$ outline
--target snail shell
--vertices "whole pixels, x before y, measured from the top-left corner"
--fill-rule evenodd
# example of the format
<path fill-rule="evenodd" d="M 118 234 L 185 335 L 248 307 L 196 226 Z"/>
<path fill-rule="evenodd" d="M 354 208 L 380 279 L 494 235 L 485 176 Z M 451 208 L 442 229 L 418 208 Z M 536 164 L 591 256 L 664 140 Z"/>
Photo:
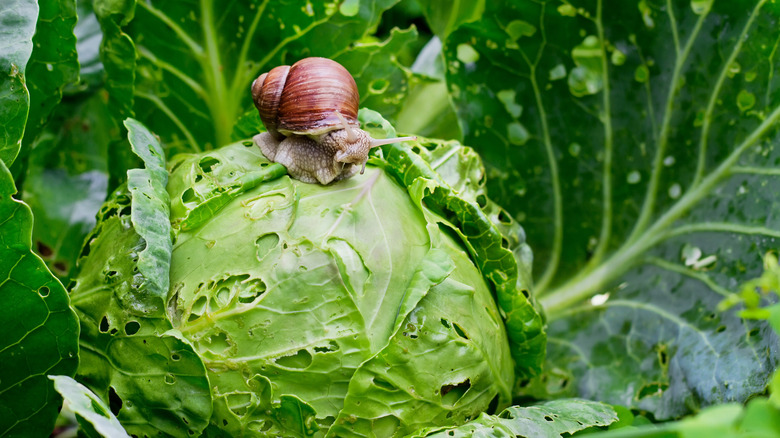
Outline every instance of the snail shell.
<path fill-rule="evenodd" d="M 276 139 L 281 140 L 290 134 L 305 135 L 319 135 L 337 129 L 344 129 L 340 120 L 336 115 L 337 111 L 351 125 L 358 127 L 357 115 L 359 103 L 359 95 L 355 81 L 348 71 L 337 62 L 324 58 L 312 57 L 303 59 L 292 66 L 279 66 L 262 75 L 253 83 L 252 92 L 255 105 L 266 128 Z"/>
<path fill-rule="evenodd" d="M 364 168 L 370 149 L 381 145 L 417 138 L 411 137 L 376 140 L 359 128 L 357 117 L 359 98 L 357 86 L 353 78 L 345 68 L 336 62 L 325 58 L 312 57 L 301 60 L 291 66 L 279 66 L 259 76 L 253 83 L 251 89 L 254 103 L 268 132 L 255 136 L 255 142 L 269 160 L 285 165 L 290 176 L 305 182 L 325 184 L 350 177 L 356 173 L 360 167 Z"/>

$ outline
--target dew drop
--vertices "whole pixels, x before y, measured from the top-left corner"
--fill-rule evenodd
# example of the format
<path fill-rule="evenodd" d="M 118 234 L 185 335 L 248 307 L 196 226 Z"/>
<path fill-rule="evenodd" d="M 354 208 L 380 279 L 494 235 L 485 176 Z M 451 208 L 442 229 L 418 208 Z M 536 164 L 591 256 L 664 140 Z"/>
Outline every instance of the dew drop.
<path fill-rule="evenodd" d="M 675 158 L 675 157 L 671 155 L 664 158 L 663 164 L 668 167 L 674 165 L 676 161 Z"/>
<path fill-rule="evenodd" d="M 634 170 L 627 175 L 627 182 L 630 184 L 635 184 L 641 181 L 641 175 L 639 171 Z"/>
<path fill-rule="evenodd" d="M 681 194 L 681 190 L 682 192 L 681 186 L 677 183 L 676 183 L 671 186 L 670 187 L 668 191 L 669 196 L 673 199 L 678 199 Z"/>

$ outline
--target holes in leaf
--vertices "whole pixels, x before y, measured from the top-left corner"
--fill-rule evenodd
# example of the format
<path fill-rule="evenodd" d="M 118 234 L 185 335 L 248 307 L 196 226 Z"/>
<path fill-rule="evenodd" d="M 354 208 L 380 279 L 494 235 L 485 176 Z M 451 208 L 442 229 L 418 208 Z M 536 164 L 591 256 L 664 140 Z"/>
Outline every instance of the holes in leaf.
<path fill-rule="evenodd" d="M 203 178 L 203 176 L 199 174 L 195 176 L 194 181 L 196 183 L 200 182 Z"/>
<path fill-rule="evenodd" d="M 175 384 L 176 378 L 173 374 L 167 373 L 164 377 L 164 382 L 167 384 L 171 385 Z"/>
<path fill-rule="evenodd" d="M 748 337 L 755 337 L 758 335 L 759 331 L 758 327 L 753 329 L 751 329 L 748 333 Z"/>
<path fill-rule="evenodd" d="M 545 418 L 544 419 L 549 422 L 552 422 L 553 420 L 553 418 L 547 415 L 543 417 Z"/>
<path fill-rule="evenodd" d="M 179 361 L 181 358 L 181 357 L 179 354 L 175 353 L 172 354 L 171 355 L 171 360 L 175 361 Z"/>
<path fill-rule="evenodd" d="M 469 337 L 460 325 L 456 323 L 453 323 L 453 326 L 457 334 L 461 337 L 468 340 L 470 338 Z"/>
<path fill-rule="evenodd" d="M 240 303 L 252 303 L 265 292 L 267 288 L 265 283 L 260 279 L 255 279 L 248 281 L 244 281 L 241 285 L 242 287 L 239 291 L 238 299 Z"/>
<path fill-rule="evenodd" d="M 443 326 L 448 329 L 451 328 L 450 322 L 443 318 L 442 317 L 440 321 Z"/>
<path fill-rule="evenodd" d="M 455 404 L 470 388 L 471 384 L 469 378 L 464 381 L 456 384 L 448 384 L 441 387 L 440 391 L 442 398 L 442 404 L 451 406 Z"/>
<path fill-rule="evenodd" d="M 495 415 L 497 409 L 499 404 L 499 395 L 497 394 L 493 398 L 488 406 L 487 410 L 487 414 L 491 415 Z"/>
<path fill-rule="evenodd" d="M 523 294 L 526 299 L 530 298 L 530 294 L 528 290 L 524 289 L 523 288 L 520 292 Z"/>
<path fill-rule="evenodd" d="M 283 367 L 297 369 L 304 369 L 308 367 L 312 362 L 312 356 L 307 349 L 301 349 L 293 355 L 280 357 L 274 360 L 275 363 Z"/>
<path fill-rule="evenodd" d="M 186 190 L 185 190 L 181 196 L 181 200 L 183 204 L 192 203 L 197 203 L 198 199 L 193 188 L 191 187 Z"/>
<path fill-rule="evenodd" d="M 397 388 L 392 384 L 383 379 L 376 377 L 375 376 L 372 380 L 374 385 L 378 387 L 379 388 L 384 389 L 388 391 L 395 391 Z"/>
<path fill-rule="evenodd" d="M 252 147 L 254 145 L 253 141 L 249 140 L 246 140 L 242 142 L 242 145 L 246 147 Z"/>
<path fill-rule="evenodd" d="M 485 195 L 483 194 L 481 194 L 476 197 L 476 201 L 479 206 L 481 209 L 485 209 L 487 205 L 487 199 Z"/>
<path fill-rule="evenodd" d="M 132 336 L 138 332 L 140 328 L 140 324 L 136 321 L 129 321 L 125 326 L 125 332 L 128 336 Z"/>
<path fill-rule="evenodd" d="M 62 261 L 58 261 L 53 264 L 53 267 L 58 271 L 63 274 L 67 273 L 68 272 L 68 268 L 66 263 Z"/>
<path fill-rule="evenodd" d="M 725 331 L 726 330 L 726 326 L 724 325 L 720 325 L 715 331 L 716 333 L 720 333 Z"/>
<path fill-rule="evenodd" d="M 382 437 L 386 437 L 395 436 L 398 429 L 400 425 L 400 421 L 396 416 L 388 415 L 372 420 L 371 432 L 373 436 Z"/>
<path fill-rule="evenodd" d="M 508 225 L 512 223 L 512 219 L 509 215 L 504 209 L 500 209 L 498 213 L 498 220 L 503 224 L 504 224 Z"/>
<path fill-rule="evenodd" d="M 212 351 L 217 353 L 221 353 L 228 349 L 231 345 L 229 341 L 226 333 L 221 332 L 207 338 L 207 348 Z"/>
<path fill-rule="evenodd" d="M 502 248 L 507 249 L 509 249 L 511 245 L 508 239 L 507 238 L 502 236 L 502 240 L 501 244 Z"/>
<path fill-rule="evenodd" d="M 668 384 L 654 382 L 643 386 L 638 393 L 637 399 L 642 399 L 651 396 L 660 396 L 664 390 L 668 389 Z"/>
<path fill-rule="evenodd" d="M 658 358 L 659 363 L 662 368 L 667 368 L 669 359 L 667 351 L 667 346 L 664 344 L 658 344 L 656 347 Z"/>
<path fill-rule="evenodd" d="M 328 429 L 335 423 L 335 417 L 333 416 L 326 416 L 325 418 L 319 419 L 316 420 L 321 429 L 327 430 Z"/>
<path fill-rule="evenodd" d="M 203 312 L 207 302 L 207 297 L 202 295 L 194 302 L 191 309 L 191 313 L 194 314 L 201 315 Z"/>
<path fill-rule="evenodd" d="M 108 320 L 106 316 L 103 316 L 103 317 L 100 322 L 99 327 L 99 331 L 102 333 L 107 333 L 109 329 L 109 325 Z"/>
<path fill-rule="evenodd" d="M 227 394 L 225 398 L 229 409 L 235 414 L 240 417 L 244 416 L 251 404 L 251 394 L 246 392 Z"/>
<path fill-rule="evenodd" d="M 314 349 L 315 353 L 325 353 L 338 351 L 340 347 L 339 346 L 335 341 L 329 341 L 329 343 L 325 346 L 315 346 Z"/>
<path fill-rule="evenodd" d="M 38 241 L 37 242 L 37 251 L 39 255 L 43 258 L 48 258 L 52 256 L 53 254 L 53 250 L 48 246 L 42 242 Z"/>
<path fill-rule="evenodd" d="M 38 291 L 39 295 L 43 297 L 47 297 L 49 295 L 50 291 L 50 289 L 46 286 L 42 286 Z"/>
<path fill-rule="evenodd" d="M 221 162 L 214 157 L 206 156 L 199 161 L 199 166 L 204 173 L 210 173 L 213 169 L 216 166 Z"/>
<path fill-rule="evenodd" d="M 119 413 L 122 407 L 122 399 L 118 395 L 113 387 L 111 386 L 108 393 L 109 403 L 109 407 L 111 411 L 116 417 Z"/>
<path fill-rule="evenodd" d="M 257 248 L 257 258 L 260 262 L 268 253 L 279 244 L 279 238 L 278 234 L 274 233 L 270 233 L 261 236 L 256 240 L 255 245 Z M 286 243 L 285 246 L 286 249 Z"/>
<path fill-rule="evenodd" d="M 381 94 L 386 91 L 390 84 L 386 79 L 377 79 L 369 83 L 369 92 L 373 94 Z"/>

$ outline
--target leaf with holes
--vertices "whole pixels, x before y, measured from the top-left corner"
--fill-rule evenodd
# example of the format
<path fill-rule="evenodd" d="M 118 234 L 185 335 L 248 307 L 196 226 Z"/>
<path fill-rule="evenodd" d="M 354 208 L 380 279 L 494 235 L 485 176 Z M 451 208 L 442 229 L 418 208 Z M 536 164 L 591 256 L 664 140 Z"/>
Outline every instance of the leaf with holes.
<path fill-rule="evenodd" d="M 0 369 L 2 373 L 0 380 L 0 436 L 47 436 L 51 431 L 61 404 L 61 399 L 46 376 L 50 374 L 74 375 L 78 361 L 78 321 L 69 303 L 68 295 L 61 283 L 47 270 L 43 261 L 32 252 L 32 215 L 28 206 L 12 197 L 16 192 L 12 176 L 4 162 L 0 160 L 0 242 L 0 306 L 3 310 L 3 322 L 0 326 Z"/>
<path fill-rule="evenodd" d="M 321 1 L 308 2 L 300 7 L 269 1 L 233 2 L 228 8 L 212 0 L 176 2 L 120 2 L 100 0 L 94 4 L 104 30 L 103 59 L 108 76 L 108 87 L 120 116 L 134 115 L 162 137 L 165 146 L 175 152 L 207 150 L 230 143 L 233 126 L 242 114 L 252 107 L 249 86 L 259 74 L 279 65 L 288 64 L 306 56 L 334 56 L 345 51 L 377 24 L 381 13 L 398 1 L 330 3 Z"/>
<path fill-rule="evenodd" d="M 203 362 L 189 342 L 174 331 L 166 313 L 171 248 L 168 198 L 165 186 L 168 175 L 160 146 L 155 137 L 135 120 L 127 119 L 126 124 L 133 149 L 145 162 L 146 169 L 133 169 L 128 172 L 128 184 L 117 189 L 98 214 L 98 225 L 87 238 L 71 295 L 81 323 L 81 361 L 77 378 L 108 403 L 111 410 L 132 435 L 179 434 L 185 430 L 194 435 L 199 434 L 207 425 L 212 412 L 211 391 Z"/>
<path fill-rule="evenodd" d="M 577 399 L 562 399 L 527 407 L 513 406 L 506 409 L 497 415 L 481 414 L 477 419 L 459 427 L 451 428 L 440 428 L 421 431 L 408 438 L 416 438 L 429 437 L 434 438 L 457 437 L 471 437 L 476 436 L 488 438 L 493 437 L 558 437 L 569 436 L 577 432 L 593 427 L 604 427 L 614 423 L 619 418 L 611 406 L 602 403 Z"/>
<path fill-rule="evenodd" d="M 135 205 L 146 230 L 159 222 L 155 217 L 168 214 L 168 206 L 151 203 L 141 192 L 132 198 L 132 221 L 128 222 L 127 190 L 118 191 L 100 212 L 96 230 L 88 241 L 72 297 L 84 324 L 84 362 L 79 377 L 99 395 L 108 399 L 130 433 L 141 432 L 140 419 L 152 424 L 145 430 L 169 430 L 148 408 L 165 402 L 152 388 L 165 387 L 175 400 L 200 380 L 186 381 L 181 375 L 205 368 L 212 397 L 205 433 L 237 436 L 259 432 L 285 436 L 358 436 L 381 430 L 382 435 L 402 435 L 432 424 L 458 424 L 474 418 L 487 408 L 500 409 L 510 404 L 516 373 L 527 376 L 539 371 L 544 350 L 543 320 L 528 297 L 530 259 L 512 257 L 527 250 L 521 228 L 485 197 L 483 171 L 478 155 L 458 144 L 427 140 L 415 146 L 420 156 L 405 148 L 386 147 L 387 159 L 373 158 L 365 174 L 327 186 L 302 183 L 287 176 L 282 166 L 267 161 L 252 141 L 243 141 L 206 153 L 180 155 L 169 161 L 166 196 L 150 193 L 152 200 L 169 196 L 173 241 L 164 314 L 140 304 L 159 301 L 159 294 L 143 293 L 147 269 L 139 262 L 150 239 L 142 238 Z M 140 181 L 146 186 L 162 182 L 155 142 L 128 121 L 134 145 L 144 155 L 148 172 Z M 195 400 L 187 408 L 166 404 L 165 416 L 173 412 L 195 433 L 204 425 L 190 418 L 201 401 Z M 376 134 L 391 135 L 393 127 L 375 112 L 361 111 L 361 122 Z M 179 361 L 169 361 L 174 346 L 163 342 L 182 342 Z M 131 390 L 131 374 L 145 375 L 137 390 Z"/>
<path fill-rule="evenodd" d="M 599 0 L 488 3 L 482 21 L 462 26 L 445 41 L 448 81 L 468 143 L 476 146 L 488 165 L 490 193 L 525 226 L 536 257 L 536 292 L 550 319 L 550 347 L 545 374 L 539 380 L 521 382 L 520 392 L 542 397 L 577 395 L 649 411 L 658 419 L 668 419 L 717 402 L 742 401 L 763 390 L 778 359 L 778 339 L 765 324 L 740 320 L 733 312 L 719 313 L 716 305 L 741 282 L 761 269 L 763 253 L 776 247 L 780 231 L 780 204 L 777 199 L 779 147 L 780 81 L 776 72 L 780 64 L 780 5 L 771 1 L 722 2 L 677 0 L 609 3 Z"/>

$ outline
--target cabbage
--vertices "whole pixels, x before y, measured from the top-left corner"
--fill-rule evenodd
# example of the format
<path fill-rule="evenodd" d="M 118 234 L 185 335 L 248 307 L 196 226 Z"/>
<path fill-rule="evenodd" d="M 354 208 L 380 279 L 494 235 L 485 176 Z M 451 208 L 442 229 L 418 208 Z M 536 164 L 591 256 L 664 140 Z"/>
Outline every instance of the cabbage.
<path fill-rule="evenodd" d="M 327 186 L 302 183 L 286 176 L 283 166 L 268 162 L 250 140 L 216 150 L 173 157 L 164 171 L 161 145 L 140 125 L 129 120 L 130 140 L 147 167 L 131 171 L 128 185 L 117 190 L 98 214 L 98 224 L 87 241 L 72 296 L 82 324 L 80 380 L 105 399 L 130 434 L 141 436 L 401 436 L 425 427 L 463 423 L 485 412 L 510 405 L 515 379 L 538 372 L 544 352 L 543 321 L 528 297 L 530 256 L 521 228 L 485 197 L 482 165 L 474 152 L 458 144 L 421 140 L 413 149 L 396 144 L 370 160 L 365 174 Z"/>

